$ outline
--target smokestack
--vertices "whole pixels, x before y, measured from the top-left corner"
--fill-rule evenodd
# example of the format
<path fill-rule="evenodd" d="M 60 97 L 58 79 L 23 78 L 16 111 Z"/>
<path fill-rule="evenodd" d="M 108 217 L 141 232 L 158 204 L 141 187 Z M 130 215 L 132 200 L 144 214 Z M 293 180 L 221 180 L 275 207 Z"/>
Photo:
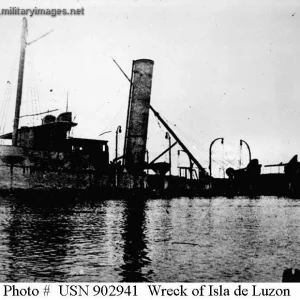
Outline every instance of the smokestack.
<path fill-rule="evenodd" d="M 126 134 L 124 148 L 124 165 L 130 173 L 138 173 L 142 172 L 145 166 L 145 157 L 148 127 L 149 111 L 153 69 L 154 61 L 147 59 L 141 59 L 139 60 L 133 61 L 128 110 L 127 115 Z"/>

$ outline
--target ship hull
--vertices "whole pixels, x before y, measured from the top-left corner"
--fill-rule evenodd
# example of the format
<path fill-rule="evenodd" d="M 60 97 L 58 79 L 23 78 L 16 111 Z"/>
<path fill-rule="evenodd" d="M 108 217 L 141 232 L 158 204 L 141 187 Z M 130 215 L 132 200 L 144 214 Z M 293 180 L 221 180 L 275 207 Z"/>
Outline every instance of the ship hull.
<path fill-rule="evenodd" d="M 30 150 L 21 147 L 7 146 L 0 146 L 0 191 L 5 192 L 13 192 L 25 196 L 42 195 L 47 195 L 52 198 L 56 195 L 96 195 L 105 199 L 114 198 L 125 198 L 134 196 L 159 197 L 198 196 L 207 195 L 208 181 L 191 180 L 175 176 L 169 176 L 147 175 L 136 177 L 124 172 L 120 172 L 116 173 L 115 165 L 104 165 L 103 168 L 97 169 L 89 163 L 89 159 L 83 155 L 79 156 L 75 156 L 70 153 L 61 152 L 41 151 Z"/>
<path fill-rule="evenodd" d="M 81 155 L 63 152 L 29 150 L 25 148 L 9 146 L 0 146 L 0 189 L 5 190 L 9 189 L 12 190 L 16 189 L 21 190 L 34 189 L 38 190 L 41 189 L 45 190 L 60 189 L 85 189 L 92 186 L 105 187 L 110 187 L 113 183 L 108 171 L 108 167 L 104 165 L 103 169 L 107 174 L 98 172 L 89 160 L 88 155 Z"/>

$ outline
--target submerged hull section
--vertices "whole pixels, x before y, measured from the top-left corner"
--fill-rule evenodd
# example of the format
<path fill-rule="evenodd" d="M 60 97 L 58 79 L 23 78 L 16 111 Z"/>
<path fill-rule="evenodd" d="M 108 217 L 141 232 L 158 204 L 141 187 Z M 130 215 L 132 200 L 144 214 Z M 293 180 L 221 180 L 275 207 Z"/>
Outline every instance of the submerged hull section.
<path fill-rule="evenodd" d="M 49 189 L 62 188 L 83 189 L 93 185 L 102 186 L 110 186 L 109 165 L 103 164 L 102 168 L 97 163 L 99 162 L 92 163 L 90 155 L 67 152 L 43 151 L 28 150 L 26 148 L 10 146 L 0 146 L 0 189 Z"/>
<path fill-rule="evenodd" d="M 163 197 L 225 195 L 231 196 L 246 195 L 275 195 L 288 196 L 293 195 L 300 196 L 299 183 L 299 177 L 292 178 L 284 174 L 276 174 L 260 175 L 254 182 L 246 180 L 236 183 L 233 182 L 229 179 L 213 179 L 193 180 L 181 177 L 174 176 L 146 175 L 137 177 L 119 170 L 116 175 L 116 164 L 109 164 L 98 165 L 91 163 L 90 156 L 86 154 L 82 154 L 66 152 L 44 151 L 30 150 L 21 147 L 7 146 L 0 146 L 0 191 L 37 191 L 41 192 L 58 191 L 69 191 L 73 190 L 76 194 L 81 191 L 97 191 L 97 197 L 110 198 L 124 198 L 133 191 L 142 191 L 143 195 L 154 197 Z"/>
<path fill-rule="evenodd" d="M 100 187 L 103 186 L 109 186 L 109 176 L 105 176 L 103 175 L 96 177 L 95 174 L 73 173 L 64 171 L 63 172 L 47 171 L 33 171 L 31 168 L 31 171 L 25 168 L 19 167 L 0 166 L 0 189 L 31 189 L 42 190 L 65 189 L 85 189 L 92 186 L 96 185 Z"/>
<path fill-rule="evenodd" d="M 15 191 L 46 191 L 72 190 L 76 191 L 97 190 L 101 191 L 101 195 L 108 198 L 113 197 L 124 197 L 126 192 L 139 190 L 150 196 L 163 196 L 202 195 L 207 190 L 208 182 L 196 180 L 191 180 L 174 176 L 147 175 L 138 177 L 119 171 L 116 179 L 116 173 L 115 164 L 99 166 L 92 165 L 88 155 L 75 153 L 47 151 L 35 151 L 20 147 L 8 146 L 0 146 L 0 190 Z"/>

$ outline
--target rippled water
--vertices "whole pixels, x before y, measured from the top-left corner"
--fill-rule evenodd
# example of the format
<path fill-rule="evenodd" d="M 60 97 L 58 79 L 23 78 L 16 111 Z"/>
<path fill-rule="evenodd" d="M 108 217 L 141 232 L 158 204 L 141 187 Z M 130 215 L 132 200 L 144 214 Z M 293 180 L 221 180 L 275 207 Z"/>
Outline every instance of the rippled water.
<path fill-rule="evenodd" d="M 300 257 L 300 200 L 261 197 L 256 199 L 240 198 L 229 199 L 225 198 L 199 199 L 185 198 L 166 200 L 128 201 L 113 200 L 103 201 L 85 201 L 61 202 L 61 204 L 42 203 L 26 202 L 11 198 L 0 198 L 0 282 L 37 281 L 108 282 L 134 281 L 179 282 L 202 282 L 231 281 L 251 282 L 280 281 L 284 269 L 290 267 L 299 267 Z"/>

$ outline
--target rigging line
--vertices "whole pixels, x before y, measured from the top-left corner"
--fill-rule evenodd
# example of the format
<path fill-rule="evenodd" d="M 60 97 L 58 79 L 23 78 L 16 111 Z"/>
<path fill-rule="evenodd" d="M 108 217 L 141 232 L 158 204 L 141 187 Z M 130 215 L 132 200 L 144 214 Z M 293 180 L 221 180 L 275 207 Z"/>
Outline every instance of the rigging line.
<path fill-rule="evenodd" d="M 11 93 L 11 82 L 9 81 L 7 81 L 7 85 L 5 93 L 5 99 L 6 101 L 4 103 L 6 106 L 8 101 L 7 101 Z"/>
<path fill-rule="evenodd" d="M 38 86 L 37 81 L 38 81 L 37 78 L 38 80 L 37 76 L 38 72 L 37 74 L 34 63 L 33 64 L 34 73 L 35 87 L 36 85 L 37 100 L 38 110 L 41 111 L 40 101 L 39 94 Z"/>
<path fill-rule="evenodd" d="M 240 144 L 239 153 L 239 166 L 241 169 L 242 165 L 242 147 Z"/>
<path fill-rule="evenodd" d="M 194 144 L 197 144 L 193 146 L 199 151 L 207 153 L 207 150 L 203 149 L 203 146 L 200 146 L 200 150 L 197 146 L 199 146 L 199 142 L 196 140 L 194 140 Z M 225 165 L 225 164 L 228 165 L 228 161 L 226 160 L 224 156 L 224 152 L 222 152 L 222 157 L 218 159 Z M 217 152 L 213 150 L 212 149 L 212 154 L 217 155 L 220 153 L 218 152 Z M 208 161 L 206 160 L 205 160 L 206 162 Z M 224 149 L 224 144 L 223 147 Z"/>
<path fill-rule="evenodd" d="M 3 115 L 5 106 L 6 104 L 6 100 L 8 95 L 10 83 L 8 82 L 7 82 L 4 95 L 4 101 L 2 102 L 1 109 L 1 116 Z M 1 119 L 2 121 L 2 118 Z"/>
<path fill-rule="evenodd" d="M 220 166 L 221 167 L 222 166 L 217 160 L 213 159 L 212 158 L 212 162 L 213 162 Z"/>
<path fill-rule="evenodd" d="M 202 143 L 193 137 L 188 133 L 180 127 L 176 126 L 176 125 L 177 124 L 172 124 L 177 127 L 176 128 L 176 131 L 180 132 L 183 139 L 184 139 L 194 148 L 196 148 L 196 150 L 201 151 L 205 153 L 207 153 L 207 151 L 202 144 Z"/>
<path fill-rule="evenodd" d="M 8 104 L 8 98 L 10 87 L 10 83 L 11 82 L 7 81 L 4 97 L 4 101 L 2 102 L 1 109 L 1 118 L 0 131 L 2 135 L 4 132 L 4 120 L 6 112 L 7 102 Z"/>
<path fill-rule="evenodd" d="M 177 124 L 171 122 L 167 120 L 167 123 L 169 123 L 173 125 L 174 127 L 175 125 L 177 129 Z M 178 121 L 179 122 L 183 125 L 184 125 L 184 124 L 181 119 L 180 117 Z M 208 133 L 207 135 L 203 130 L 202 132 L 203 134 L 208 137 Z"/>
<path fill-rule="evenodd" d="M 33 114 L 35 114 L 36 113 L 34 109 L 34 100 L 35 96 L 34 94 L 33 79 L 32 66 L 32 62 L 30 59 L 29 64 L 30 62 L 29 75 L 29 81 L 30 93 L 30 97 L 29 101 L 28 108 L 27 112 L 30 112 L 30 109 Z M 36 125 L 35 124 L 35 119 L 33 116 L 28 122 L 32 121 L 31 122 L 32 126 Z M 31 108 L 30 106 L 31 104 Z"/>
<path fill-rule="evenodd" d="M 41 111 L 39 99 L 38 87 L 37 82 L 37 78 L 36 74 L 37 74 L 33 61 L 31 61 L 31 73 L 32 85 L 33 93 L 32 106 L 33 112 L 37 113 L 40 111 Z M 38 117 L 33 118 L 33 120 L 37 122 L 39 121 Z"/>
<path fill-rule="evenodd" d="M 191 141 L 189 137 L 187 137 L 187 136 L 181 129 L 176 126 L 177 125 L 172 123 L 168 122 L 173 125 L 173 128 L 176 127 L 176 131 L 180 131 L 183 138 L 186 140 L 188 139 L 190 143 Z M 170 127 L 172 127 L 171 124 Z"/>
<path fill-rule="evenodd" d="M 33 112 L 38 113 L 37 102 L 37 93 L 35 84 L 33 83 L 34 84 L 33 89 L 33 93 L 34 97 L 32 101 Z M 33 121 L 35 125 L 35 122 L 38 122 L 38 118 L 36 114 L 33 118 Z"/>
<path fill-rule="evenodd" d="M 200 145 L 200 142 L 194 138 L 190 136 L 191 135 L 187 133 L 180 127 L 178 127 L 173 123 L 167 120 L 165 121 L 172 125 L 177 127 L 176 128 L 176 129 L 182 133 L 184 138 L 196 148 L 197 150 L 202 152 L 206 154 L 208 150 L 204 149 L 203 145 Z M 221 167 L 225 167 L 223 165 L 228 165 L 228 163 L 225 159 L 221 158 L 220 157 L 220 161 L 222 162 L 222 165 L 219 164 Z M 216 155 L 217 153 L 216 151 L 212 151 L 212 153 Z M 208 161 L 206 160 L 205 160 L 206 162 Z"/>
<path fill-rule="evenodd" d="M 55 30 L 53 29 L 49 31 L 39 37 L 28 43 L 25 44 L 28 46 L 34 43 L 39 40 L 48 35 Z"/>
<path fill-rule="evenodd" d="M 43 114 L 48 113 L 55 111 L 58 111 L 58 109 L 52 109 L 54 110 L 50 110 L 43 112 L 35 114 L 24 115 L 19 117 L 19 118 L 31 116 L 35 116 Z"/>
<path fill-rule="evenodd" d="M 229 165 L 224 166 L 226 165 L 224 163 L 219 161 L 215 159 L 212 159 L 212 162 L 216 163 L 218 165 L 223 168 L 227 167 Z"/>
<path fill-rule="evenodd" d="M 234 160 L 227 160 L 225 159 L 227 165 L 230 164 L 236 164 L 236 161 Z"/>
<path fill-rule="evenodd" d="M 16 73 L 17 58 L 16 56 L 11 65 L 10 68 L 9 80 L 7 80 L 6 85 L 5 91 L 4 100 L 2 103 L 1 116 L 1 130 L 5 131 L 6 126 L 6 122 L 10 105 L 11 96 L 12 92 L 12 87 Z"/>
<path fill-rule="evenodd" d="M 238 153 L 237 153 L 233 159 L 231 159 L 227 158 L 227 154 L 225 153 L 224 159 L 227 163 L 232 164 L 236 163 L 236 161 Z"/>
<path fill-rule="evenodd" d="M 239 153 L 237 152 L 234 158 L 232 159 L 227 159 L 229 158 L 225 159 L 230 162 L 235 162 L 237 159 L 237 157 Z M 226 155 L 225 155 L 226 157 L 228 156 Z"/>
<path fill-rule="evenodd" d="M 163 138 L 162 138 L 163 132 L 163 130 L 160 123 L 158 119 L 156 118 L 157 123 L 160 130 L 160 132 L 162 135 L 158 135 L 160 136 L 161 149 L 165 149 L 166 148 L 164 142 Z"/>
<path fill-rule="evenodd" d="M 218 160 L 220 163 L 221 164 L 224 166 L 229 165 L 229 164 L 226 160 L 221 157 L 218 157 Z M 213 152 L 212 153 L 212 154 L 216 155 L 214 156 L 219 155 L 219 153 Z M 206 157 L 204 160 L 206 163 L 210 163 L 209 162 Z"/>
<path fill-rule="evenodd" d="M 5 110 L 4 118 L 3 118 L 1 126 L 1 134 L 4 134 L 6 130 L 6 124 L 7 116 L 7 112 L 9 105 L 6 105 Z M 7 99 L 9 100 L 9 96 Z"/>
<path fill-rule="evenodd" d="M 239 167 L 235 164 L 237 163 L 228 163 L 227 162 L 226 167 L 230 167 L 228 166 L 232 167 L 232 166 L 236 168 L 237 168 Z"/>
<path fill-rule="evenodd" d="M 109 103 L 110 102 L 105 102 L 105 103 L 101 105 L 97 108 L 95 110 L 93 114 L 95 115 L 102 107 Z"/>
<path fill-rule="evenodd" d="M 28 109 L 30 101 L 29 99 L 31 98 L 31 88 L 29 84 L 27 87 L 26 96 L 26 100 L 28 100 L 24 102 L 23 100 L 22 111 L 24 110 L 25 107 L 25 112 L 29 112 L 29 109 Z"/>
<path fill-rule="evenodd" d="M 195 149 L 199 152 L 205 153 L 205 157 L 206 157 L 207 151 L 208 150 L 204 149 L 202 145 L 199 148 L 199 142 L 197 140 L 193 140 L 191 137 L 184 133 L 183 135 L 182 131 L 183 132 L 180 128 L 176 128 L 179 129 L 178 132 L 179 130 L 184 138 L 184 140 L 192 145 L 194 149 Z M 201 158 L 201 160 L 206 162 L 207 164 L 207 159 L 205 159 Z"/>
<path fill-rule="evenodd" d="M 1 109 L 1 133 L 5 133 L 6 127 L 7 118 L 9 114 L 9 110 L 11 101 L 10 102 L 13 88 L 12 90 L 12 85 L 14 81 L 15 69 L 15 64 L 13 64 L 10 70 L 10 73 L 9 80 L 7 80 L 6 85 L 4 97 L 4 101 L 2 102 Z M 3 139 L 2 141 L 2 145 L 4 143 Z"/>
<path fill-rule="evenodd" d="M 200 142 L 195 141 L 188 137 L 185 137 L 186 140 L 190 143 L 192 147 L 196 149 L 196 150 L 200 152 L 205 153 L 205 156 L 206 158 L 207 150 L 206 148 L 205 150 L 203 146 L 198 143 Z"/>
<path fill-rule="evenodd" d="M 223 149 L 222 154 L 222 159 L 224 162 L 224 151 L 225 153 L 224 146 L 224 141 L 222 144 L 222 151 Z M 222 168 L 223 170 L 223 176 L 225 179 L 225 168 L 224 163 Z"/>
<path fill-rule="evenodd" d="M 239 149 L 238 149 L 234 158 L 234 159 L 231 160 L 227 159 L 231 164 L 237 164 L 234 166 L 238 167 L 239 162 L 237 162 L 239 161 L 235 162 L 237 159 L 238 154 L 239 156 Z"/>
<path fill-rule="evenodd" d="M 5 133 L 6 125 L 8 114 L 9 109 L 11 101 L 12 89 L 11 83 L 9 83 L 9 86 L 6 101 L 5 99 L 6 104 L 4 110 L 3 124 L 2 129 L 3 127 L 3 133 Z"/>
<path fill-rule="evenodd" d="M 32 109 L 33 113 L 37 114 L 38 112 L 36 102 L 37 102 L 37 98 L 36 87 L 34 75 L 33 64 L 31 64 L 32 82 L 32 90 L 33 94 L 32 103 Z M 34 126 L 38 121 L 38 117 L 37 116 L 33 116 L 32 121 Z"/>
<path fill-rule="evenodd" d="M 118 112 L 117 112 L 112 120 L 108 123 L 107 124 L 105 128 L 104 126 L 104 129 L 100 132 L 104 131 L 108 131 L 106 130 L 111 126 L 114 121 L 120 114 L 123 110 L 125 106 L 127 103 L 124 102 L 119 108 Z"/>
<path fill-rule="evenodd" d="M 199 147 L 203 149 L 203 151 L 205 151 L 207 150 L 204 150 L 203 145 L 201 145 L 199 141 L 193 138 L 180 127 L 177 127 L 176 124 L 173 124 L 171 125 L 176 126 L 176 130 L 180 131 L 184 139 L 188 140 L 192 145 L 197 144 L 198 146 Z M 197 150 L 199 150 L 198 147 Z"/>
<path fill-rule="evenodd" d="M 28 87 L 29 85 L 30 91 L 30 97 L 29 102 L 27 106 L 27 113 L 31 111 L 34 113 L 33 102 L 34 96 L 32 82 L 32 65 L 31 60 L 28 60 L 29 80 Z M 30 122 L 31 120 L 31 126 L 34 126 L 34 117 L 27 121 Z"/>
<path fill-rule="evenodd" d="M 204 146 L 199 140 L 184 132 L 183 130 L 179 129 L 182 133 L 186 135 L 186 137 L 191 143 L 192 144 L 198 149 L 196 150 L 202 151 L 206 153 L 207 153 L 207 149 L 204 148 Z"/>
<path fill-rule="evenodd" d="M 239 167 L 238 162 L 231 162 L 226 165 L 228 166 L 233 166 L 238 169 L 239 169 Z"/>
<path fill-rule="evenodd" d="M 227 165 L 231 164 L 225 159 L 224 160 L 222 156 L 221 158 L 218 158 L 218 162 L 219 160 L 222 164 L 223 165 L 229 166 Z M 215 154 L 214 151 L 213 153 Z"/>
<path fill-rule="evenodd" d="M 30 93 L 31 95 L 30 86 L 30 78 L 31 74 L 30 69 L 30 60 L 26 60 L 25 63 L 26 76 L 26 80 L 23 80 L 23 88 L 22 99 L 21 104 L 20 113 L 26 113 L 30 111 L 30 102 L 29 104 L 30 98 Z M 24 125 L 23 122 L 19 124 L 20 126 L 20 127 Z M 28 125 L 27 123 L 26 125 Z M 28 123 L 28 120 L 27 121 Z"/>

